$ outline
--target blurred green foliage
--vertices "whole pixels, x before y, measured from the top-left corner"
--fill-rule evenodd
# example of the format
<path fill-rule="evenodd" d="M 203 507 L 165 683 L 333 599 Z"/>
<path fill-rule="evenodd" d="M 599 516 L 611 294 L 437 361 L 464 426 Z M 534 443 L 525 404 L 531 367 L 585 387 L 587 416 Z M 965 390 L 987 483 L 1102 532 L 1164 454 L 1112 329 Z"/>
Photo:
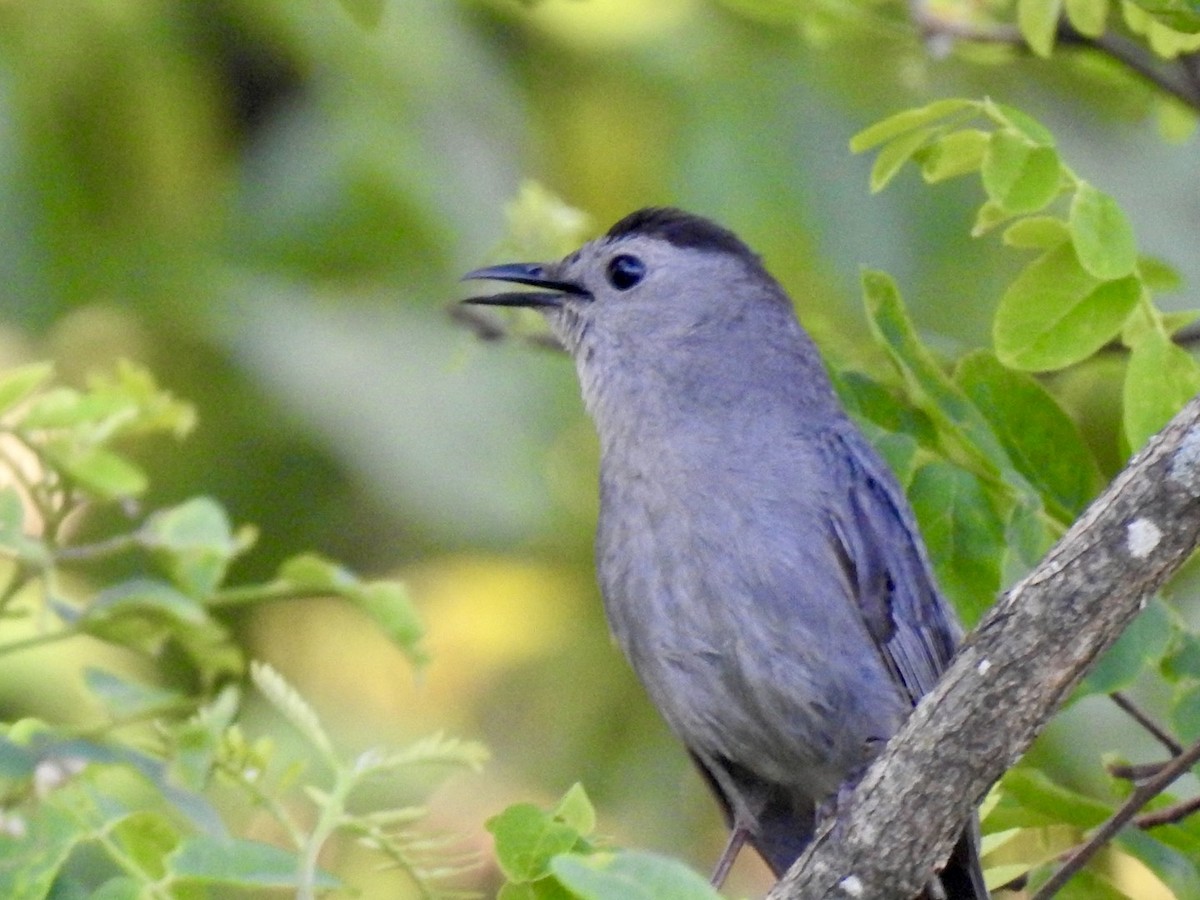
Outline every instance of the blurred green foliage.
<path fill-rule="evenodd" d="M 51 358 L 67 386 L 90 397 L 127 357 L 195 406 L 197 427 L 183 444 L 160 430 L 107 455 L 105 442 L 60 448 L 53 462 L 102 500 L 146 490 L 137 502 L 90 503 L 61 524 L 73 545 L 127 534 L 173 591 L 234 591 L 202 615 L 159 586 L 106 596 L 96 636 L 133 641 L 118 625 L 125 608 L 155 609 L 175 651 L 151 660 L 87 637 L 0 658 L 2 720 L 34 717 L 67 734 L 94 732 L 111 703 L 149 710 L 258 658 L 271 663 L 315 709 L 342 761 L 371 746 L 402 746 L 440 728 L 485 742 L 494 753 L 485 778 L 458 776 L 434 797 L 432 820 L 493 859 L 482 822 L 516 800 L 547 804 L 582 779 L 615 843 L 664 852 L 706 869 L 723 841 L 716 810 L 608 642 L 590 574 L 596 449 L 564 360 L 515 342 L 484 348 L 445 314 L 462 271 L 516 251 L 552 255 L 638 206 L 670 202 L 723 221 L 766 257 L 834 365 L 845 395 L 931 510 L 961 503 L 973 520 L 944 519 L 944 540 L 985 540 L 988 553 L 940 561 L 940 575 L 976 604 L 1029 566 L 1053 527 L 1067 520 L 1194 383 L 1187 356 L 1168 340 L 1187 318 L 1121 291 L 1095 297 L 1095 285 L 1130 278 L 1129 253 L 1094 252 L 1137 234 L 1139 291 L 1195 284 L 1194 138 L 1179 146 L 1195 117 L 1182 103 L 1098 54 L 1055 45 L 1056 1 L 922 6 L 936 21 L 1018 25 L 1040 56 L 1002 45 L 960 45 L 948 56 L 923 40 L 906 4 L 823 0 L 209 0 L 15 0 L 0 8 L 0 368 Z M 1153 759 L 1154 743 L 1082 699 L 1030 757 L 1074 803 L 1112 803 L 1124 788 L 1096 771 L 1095 747 Z M 983 97 L 1034 115 L 1054 137 L 975 124 L 907 137 L 882 163 L 848 153 L 847 141 L 871 122 L 945 96 Z M 1011 315 L 993 354 L 973 352 L 947 377 L 942 361 L 991 343 L 995 309 L 1028 310 L 1034 290 L 1074 265 L 1081 269 L 1058 296 L 1064 307 L 1116 309 L 1109 323 L 1057 362 L 1099 352 L 1049 377 L 1003 367 L 1041 369 L 1039 324 Z M 1189 735 L 1195 707 L 1184 603 L 1158 617 L 1118 678 Z M 1079 32 L 1126 31 L 1167 55 L 1187 53 L 1196 32 L 1190 3 L 1065 2 Z M 428 667 L 415 685 L 405 656 L 412 620 L 378 615 L 385 577 L 350 582 L 325 556 L 378 576 L 403 575 L 427 625 Z M 366 896 L 396 896 L 409 884 L 347 841 L 332 867 Z M 285 760 L 313 751 L 256 691 L 245 691 L 239 728 L 271 736 Z M 146 573 L 119 554 L 73 565 L 64 588 L 78 598 Z M 931 182 L 978 170 L 989 202 L 1024 219 L 979 214 L 981 182 L 922 186 L 908 160 Z M 1144 646 L 1166 648 L 1171 687 L 1146 679 Z M 766 874 L 747 854 L 729 887 L 736 893 L 761 889 Z M 415 787 L 405 778 L 375 786 L 378 801 L 407 809 Z M 519 196 L 549 224 L 523 233 L 504 214 Z M 281 840 L 274 828 L 244 809 L 236 823 L 249 840 Z M 1013 829 L 1036 821 L 1035 805 L 1037 781 L 1011 816 Z M 1029 413 L 1069 461 L 1013 425 Z M 0 512 L 5 544 L 21 542 L 12 503 Z M 969 231 L 1004 219 L 1003 241 L 971 239 Z M 894 275 L 868 277 L 868 315 L 858 301 L 860 266 Z M 233 649 L 227 657 L 185 652 L 190 639 Z M 28 639 L 28 621 L 3 623 L 3 643 Z M 161 822 L 132 819 L 122 834 L 159 835 Z M 243 604 L 233 585 L 290 599 Z M 1046 860 L 1079 834 L 1061 832 L 1039 848 Z M 472 882 L 490 893 L 503 874 L 485 865 Z M 1005 836 L 1019 870 L 1036 852 Z M 1038 253 L 1030 264 L 1005 243 Z"/>

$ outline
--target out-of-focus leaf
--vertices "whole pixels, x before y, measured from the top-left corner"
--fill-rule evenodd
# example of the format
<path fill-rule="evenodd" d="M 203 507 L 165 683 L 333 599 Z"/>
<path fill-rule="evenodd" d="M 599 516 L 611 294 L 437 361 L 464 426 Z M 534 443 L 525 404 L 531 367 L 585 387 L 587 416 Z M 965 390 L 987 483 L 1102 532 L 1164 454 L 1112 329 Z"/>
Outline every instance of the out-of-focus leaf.
<path fill-rule="evenodd" d="M 17 404 L 28 397 L 52 376 L 54 365 L 46 361 L 9 369 L 0 376 L 0 414 L 6 413 Z"/>
<path fill-rule="evenodd" d="M 1065 367 L 1088 357 L 1117 335 L 1141 297 L 1141 284 L 1134 276 L 1104 283 L 1099 281 L 1081 268 L 1071 245 L 1062 245 L 1042 255 L 1027 266 L 1005 292 L 996 311 L 993 332 L 997 356 L 1009 367 L 1030 371 L 1049 371 Z"/>
<path fill-rule="evenodd" d="M 1170 719 L 1172 732 L 1184 743 L 1191 743 L 1200 737 L 1200 683 L 1190 681 L 1179 684 L 1171 700 Z"/>
<path fill-rule="evenodd" d="M 37 814 L 27 820 L 27 833 L 23 838 L 0 833 L 0 896 L 36 900 L 48 897 L 56 879 L 75 847 L 91 838 L 91 834 L 81 826 L 75 816 L 51 803 L 42 804 Z"/>
<path fill-rule="evenodd" d="M 596 817 L 594 808 L 581 783 L 575 783 L 566 793 L 554 811 L 555 818 L 574 829 L 582 836 L 586 836 L 592 833 L 596 824 Z"/>
<path fill-rule="evenodd" d="M 948 462 L 934 461 L 918 468 L 908 489 L 908 495 L 919 520 L 939 584 L 951 599 L 967 627 L 971 627 L 993 602 L 1000 587 L 1000 562 L 1005 546 L 1005 526 L 990 495 L 974 475 Z"/>
<path fill-rule="evenodd" d="M 386 6 L 385 0 L 339 0 L 342 7 L 359 25 L 365 28 L 375 28 L 379 24 Z"/>
<path fill-rule="evenodd" d="M 1184 679 L 1194 679 L 1200 684 L 1200 637 L 1189 630 L 1181 629 L 1177 634 L 1171 647 L 1161 660 L 1160 669 L 1164 677 L 1170 681 L 1178 681 Z"/>
<path fill-rule="evenodd" d="M 1168 293 L 1181 290 L 1184 286 L 1183 280 L 1179 273 L 1172 265 L 1157 257 L 1143 255 L 1138 258 L 1137 273 L 1149 289 L 1158 293 Z"/>
<path fill-rule="evenodd" d="M 118 718 L 134 717 L 178 704 L 185 696 L 177 692 L 129 680 L 99 668 L 87 667 L 83 672 L 84 681 L 89 690 L 103 701 L 108 709 Z"/>
<path fill-rule="evenodd" d="M 676 860 L 649 853 L 633 852 L 599 853 L 586 856 L 562 855 L 552 861 L 551 868 L 557 878 L 582 900 L 719 900 L 720 896 L 705 878 Z"/>
<path fill-rule="evenodd" d="M 151 653 L 157 653 L 167 640 L 174 640 L 183 650 L 205 680 L 240 672 L 242 664 L 241 652 L 230 640 L 225 629 L 213 619 L 199 602 L 165 582 L 148 578 L 134 578 L 114 585 L 100 593 L 77 623 L 81 630 L 96 637 Z"/>
<path fill-rule="evenodd" d="M 922 128 L 943 119 L 978 106 L 976 101 L 960 99 L 943 99 L 919 108 L 902 111 L 864 129 L 851 138 L 850 147 L 852 152 L 859 153 L 880 145 L 910 131 Z"/>
<path fill-rule="evenodd" d="M 1109 5 L 1109 0 L 1065 0 L 1065 12 L 1068 20 L 1075 29 L 1085 36 L 1095 38 L 1103 34 L 1105 29 Z"/>
<path fill-rule="evenodd" d="M 990 118 L 1000 126 L 1013 129 L 1031 143 L 1038 146 L 1054 147 L 1056 142 L 1052 133 L 1039 122 L 1019 109 L 986 98 L 980 105 L 980 109 Z"/>
<path fill-rule="evenodd" d="M 1032 216 L 1020 220 L 1007 228 L 1002 237 L 1003 242 L 1009 246 L 1024 249 L 1035 249 L 1050 250 L 1070 240 L 1070 232 L 1064 220 L 1051 216 Z"/>
<path fill-rule="evenodd" d="M 235 537 L 224 509 L 209 497 L 197 497 L 171 508 L 158 511 L 147 518 L 137 534 L 139 543 L 153 551 L 174 582 L 181 590 L 198 599 L 206 598 L 214 592 L 223 580 L 231 561 L 245 546 Z"/>
<path fill-rule="evenodd" d="M 1112 647 L 1102 655 L 1085 678 L 1077 695 L 1091 693 L 1109 693 L 1127 688 L 1148 665 L 1156 665 L 1171 643 L 1179 627 L 1174 614 L 1159 597 L 1155 597 L 1148 603 Z"/>
<path fill-rule="evenodd" d="M 1032 50 L 1039 56 L 1045 58 L 1051 55 L 1062 7 L 1062 0 L 1017 0 L 1017 22 L 1022 35 Z"/>
<path fill-rule="evenodd" d="M 1031 143 L 1024 137 L 1006 130 L 993 132 L 982 166 L 982 177 L 989 199 L 1009 214 L 1025 214 L 1037 212 L 1049 203 L 1061 190 L 1062 172 L 1057 152 L 1051 147 Z"/>
<path fill-rule="evenodd" d="M 141 900 L 143 887 L 137 880 L 126 876 L 119 876 L 105 881 L 101 886 L 88 895 L 88 900 Z"/>
<path fill-rule="evenodd" d="M 510 881 L 518 883 L 537 881 L 549 873 L 550 861 L 559 854 L 586 847 L 579 831 L 564 821 L 532 804 L 516 804 L 486 822 L 486 828 L 494 835 L 497 861 L 505 875 Z"/>
<path fill-rule="evenodd" d="M 1200 366 L 1192 356 L 1156 328 L 1143 332 L 1132 346 L 1124 381 L 1123 400 L 1124 405 L 1123 418 L 1125 435 L 1130 448 L 1135 450 L 1143 446 L 1148 438 L 1162 428 L 1183 405 L 1200 391 Z"/>
<path fill-rule="evenodd" d="M 217 886 L 267 888 L 290 888 L 295 887 L 300 866 L 297 857 L 292 853 L 274 845 L 238 838 L 219 839 L 201 835 L 186 837 L 175 852 L 166 859 L 169 874 L 180 881 Z M 327 873 L 318 872 L 315 886 L 324 889 L 339 888 L 339 881 Z"/>
<path fill-rule="evenodd" d="M 48 564 L 50 559 L 50 551 L 43 542 L 24 533 L 24 524 L 25 514 L 23 501 L 16 489 L 10 486 L 0 486 L 0 547 L 5 547 L 16 557 L 38 567 Z"/>
<path fill-rule="evenodd" d="M 109 829 L 108 835 L 120 848 L 125 858 L 132 860 L 144 872 L 155 877 L 163 875 L 163 857 L 178 845 L 180 834 L 178 827 L 162 811 L 135 811 L 127 816 L 114 828 Z"/>
<path fill-rule="evenodd" d="M 894 177 L 903 165 L 937 133 L 937 128 L 923 128 L 905 133 L 891 140 L 881 147 L 873 164 L 870 177 L 870 188 L 873 193 L 881 191 Z"/>
<path fill-rule="evenodd" d="M 1130 895 L 1117 887 L 1109 877 L 1093 868 L 1086 868 L 1070 879 L 1054 896 L 1060 900 L 1131 900 Z"/>
<path fill-rule="evenodd" d="M 989 200 L 980 206 L 970 232 L 972 237 L 981 237 L 999 225 L 1014 218 L 1016 214 L 1007 210 L 1002 204 Z"/>
<path fill-rule="evenodd" d="M 1126 22 L 1137 33 L 1149 36 L 1158 29 L 1178 32 L 1183 36 L 1193 36 L 1200 32 L 1200 10 L 1192 0 L 1129 0 L 1122 8 Z M 1159 43 L 1154 46 L 1161 55 L 1171 57 L 1174 53 L 1164 52 L 1170 50 L 1172 45 Z M 1180 40 L 1180 49 L 1185 49 L 1192 46 L 1190 42 Z"/>
<path fill-rule="evenodd" d="M 277 583 L 316 593 L 327 592 L 347 600 L 371 617 L 416 666 L 426 664 L 428 657 L 423 645 L 424 626 L 403 584 L 396 581 L 383 580 L 363 582 L 343 567 L 316 554 L 302 554 L 285 561 L 280 568 Z"/>
<path fill-rule="evenodd" d="M 1103 802 L 1084 795 L 1053 781 L 1043 772 L 1026 765 L 1020 765 L 1006 772 L 1000 783 L 1002 798 L 1000 805 L 990 814 L 989 819 L 997 827 L 1023 827 L 1059 823 L 1086 830 L 1097 826 L 1111 815 L 1112 808 Z"/>
<path fill-rule="evenodd" d="M 926 183 L 936 183 L 976 171 L 981 168 L 990 137 L 989 133 L 976 129 L 961 129 L 943 136 L 918 152 L 914 157 L 920 162 L 922 175 Z"/>
<path fill-rule="evenodd" d="M 168 766 L 170 775 L 176 782 L 193 791 L 201 791 L 207 787 L 224 733 L 232 723 L 238 710 L 239 693 L 235 687 L 227 686 L 220 691 L 214 699 L 186 721 L 173 727 L 170 732 L 172 751 Z"/>
<path fill-rule="evenodd" d="M 119 454 L 102 446 L 82 447 L 56 441 L 46 446 L 47 455 L 69 476 L 80 485 L 102 499 L 117 499 L 137 496 L 145 491 L 148 484 L 147 477 L 142 469 Z"/>
<path fill-rule="evenodd" d="M 1122 210 L 1110 196 L 1083 182 L 1077 186 L 1071 205 L 1068 222 L 1077 258 L 1084 269 L 1095 278 L 1102 280 L 1122 278 L 1132 273 L 1138 261 L 1136 245 L 1132 229 Z"/>
<path fill-rule="evenodd" d="M 1040 383 L 1031 377 L 1003 366 L 992 353 L 980 349 L 962 358 L 955 371 L 955 381 L 985 417 L 1005 447 L 1014 465 L 1056 507 L 1060 518 L 1071 522 L 1104 483 L 1099 468 L 1078 427 Z"/>

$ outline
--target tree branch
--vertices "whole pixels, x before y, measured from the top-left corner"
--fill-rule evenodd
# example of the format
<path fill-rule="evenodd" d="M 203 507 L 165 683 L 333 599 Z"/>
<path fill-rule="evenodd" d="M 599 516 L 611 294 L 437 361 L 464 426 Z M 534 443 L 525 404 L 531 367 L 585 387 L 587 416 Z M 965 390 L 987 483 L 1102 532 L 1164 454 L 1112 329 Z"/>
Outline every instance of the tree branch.
<path fill-rule="evenodd" d="M 1061 46 L 1091 50 L 1108 57 L 1192 109 L 1200 111 L 1200 55 L 1185 54 L 1172 61 L 1161 59 L 1142 44 L 1118 33 L 1108 32 L 1096 37 L 1085 36 L 1064 19 L 1057 26 L 1056 39 Z M 1022 48 L 1027 47 L 1025 39 L 1016 26 L 999 24 L 982 26 L 943 18 L 929 9 L 925 3 L 910 3 L 915 23 L 928 40 L 938 39 L 1010 44 Z"/>
<path fill-rule="evenodd" d="M 1059 869 L 1036 891 L 1031 900 L 1048 900 L 1109 841 L 1128 823 L 1135 818 L 1137 812 L 1148 802 L 1164 790 L 1200 760 L 1200 742 L 1197 742 L 1165 766 L 1159 774 L 1137 787 L 1116 812 L 1091 835 L 1086 842 L 1074 850 Z"/>
<path fill-rule="evenodd" d="M 1200 398 L 1195 398 L 1140 452 L 1037 566 L 993 607 L 965 642 L 934 690 L 924 698 L 858 785 L 839 805 L 839 822 L 822 832 L 769 895 L 767 900 L 914 897 L 945 858 L 978 800 L 1027 748 L 1099 655 L 1115 641 L 1150 596 L 1161 587 L 1200 543 Z"/>

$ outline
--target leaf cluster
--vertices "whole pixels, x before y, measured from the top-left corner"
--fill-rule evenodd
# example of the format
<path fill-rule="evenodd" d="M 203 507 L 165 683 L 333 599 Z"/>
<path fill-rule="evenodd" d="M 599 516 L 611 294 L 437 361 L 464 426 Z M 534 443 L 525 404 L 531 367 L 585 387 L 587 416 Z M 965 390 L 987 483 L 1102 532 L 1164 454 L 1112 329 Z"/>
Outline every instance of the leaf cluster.
<path fill-rule="evenodd" d="M 285 888 L 312 898 L 342 884 L 317 861 L 333 840 L 353 840 L 373 851 L 382 865 L 401 868 L 424 896 L 456 896 L 444 880 L 471 863 L 449 841 L 421 832 L 421 805 L 386 806 L 373 798 L 372 786 L 409 774 L 479 768 L 485 752 L 475 744 L 434 735 L 406 748 L 346 755 L 329 735 L 316 713 L 273 668 L 250 661 L 221 617 L 226 609 L 311 597 L 339 597 L 367 614 L 416 667 L 425 662 L 422 625 L 401 583 L 366 580 L 313 553 L 292 557 L 264 584 L 229 584 L 230 565 L 255 541 L 254 529 L 233 527 L 221 505 L 203 496 L 143 514 L 135 504 L 149 480 L 128 452 L 138 439 L 160 431 L 183 436 L 193 423 L 192 409 L 160 389 L 146 370 L 127 363 L 79 389 L 55 385 L 48 364 L 25 366 L 0 376 L 0 450 L 10 482 L 0 487 L 0 658 L 85 637 L 141 660 L 141 666 L 84 666 L 81 679 L 101 714 L 100 724 L 54 726 L 34 718 L 5 723 L 0 730 L 0 894 L 28 899 L 81 891 L 100 897 L 204 897 L 236 889 Z M 297 736 L 300 747 L 286 751 L 268 734 L 251 737 L 240 720 L 247 693 L 246 674 L 258 695 Z M 112 503 L 126 510 L 122 528 L 82 543 L 80 521 Z M 267 815 L 280 839 L 270 843 L 240 835 L 232 822 L 254 809 Z M 122 558 L 133 575 L 93 587 L 88 574 L 97 561 Z"/>

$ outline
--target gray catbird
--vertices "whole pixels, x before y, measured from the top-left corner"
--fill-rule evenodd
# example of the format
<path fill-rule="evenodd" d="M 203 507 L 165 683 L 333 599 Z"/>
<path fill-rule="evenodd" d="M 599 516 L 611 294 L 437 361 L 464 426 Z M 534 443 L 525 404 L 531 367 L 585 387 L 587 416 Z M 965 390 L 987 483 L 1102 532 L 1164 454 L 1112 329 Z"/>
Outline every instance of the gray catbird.
<path fill-rule="evenodd" d="M 708 220 L 675 209 L 651 208 L 628 215 L 603 236 L 556 263 L 502 265 L 476 270 L 465 278 L 513 282 L 538 289 L 474 298 L 467 303 L 538 308 L 575 361 L 585 403 L 601 440 L 600 513 L 596 546 L 598 576 L 612 632 L 661 714 L 689 751 L 723 807 L 732 834 L 713 878 L 719 884 L 745 840 L 755 847 L 778 877 L 795 860 L 842 787 L 857 778 L 946 666 L 960 636 L 953 614 L 939 593 L 911 510 L 893 476 L 840 406 L 814 344 L 797 321 L 789 297 L 739 237 Z M 968 899 L 985 897 L 973 822 L 925 895 Z"/>

